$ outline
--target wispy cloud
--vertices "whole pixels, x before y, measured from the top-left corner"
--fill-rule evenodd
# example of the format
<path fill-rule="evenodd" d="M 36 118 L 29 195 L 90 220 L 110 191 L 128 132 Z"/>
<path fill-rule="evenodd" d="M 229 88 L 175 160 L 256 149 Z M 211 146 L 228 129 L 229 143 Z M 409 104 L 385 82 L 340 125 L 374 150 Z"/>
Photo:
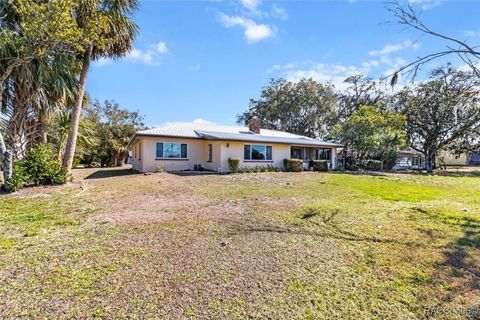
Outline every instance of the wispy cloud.
<path fill-rule="evenodd" d="M 95 61 L 94 61 L 93 65 L 96 67 L 101 67 L 113 63 L 113 60 L 108 58 L 101 57 Z"/>
<path fill-rule="evenodd" d="M 383 56 L 400 51 L 400 50 L 409 49 L 409 48 L 414 49 L 418 49 L 420 46 L 420 44 L 416 42 L 409 40 L 404 41 L 404 42 L 396 44 L 389 44 L 385 45 L 382 49 L 370 51 L 368 54 L 373 57 L 378 56 Z"/>
<path fill-rule="evenodd" d="M 411 5 L 415 5 L 420 7 L 424 10 L 427 10 L 436 6 L 440 5 L 445 0 L 408 0 L 408 3 Z"/>
<path fill-rule="evenodd" d="M 278 6 L 275 4 L 272 5 L 271 14 L 275 17 L 277 17 L 283 20 L 285 20 L 288 18 L 288 14 L 286 10 L 286 9 L 283 8 Z"/>
<path fill-rule="evenodd" d="M 197 118 L 189 122 L 166 122 L 154 127 L 165 127 L 176 126 L 183 125 L 181 126 L 204 125 L 216 125 L 216 123 L 201 118 Z"/>
<path fill-rule="evenodd" d="M 468 30 L 464 31 L 464 34 L 468 37 L 480 37 L 480 31 L 479 31 Z"/>
<path fill-rule="evenodd" d="M 237 26 L 241 26 L 244 30 L 244 37 L 248 43 L 252 43 L 267 39 L 273 37 L 275 33 L 274 27 L 264 24 L 258 24 L 254 21 L 250 19 L 244 17 L 238 16 L 229 16 L 223 13 L 219 13 L 219 18 L 222 24 L 227 28 Z"/>
<path fill-rule="evenodd" d="M 240 0 L 240 3 L 246 8 L 252 11 L 253 11 L 257 10 L 261 3 L 261 1 L 259 0 Z"/>
<path fill-rule="evenodd" d="M 296 82 L 304 78 L 311 78 L 320 82 L 333 84 L 337 89 L 345 89 L 348 85 L 343 81 L 350 76 L 361 74 L 368 77 L 375 78 L 382 78 L 390 75 L 401 66 L 408 62 L 401 57 L 392 57 L 387 54 L 396 52 L 405 47 L 412 47 L 413 45 L 410 41 L 406 41 L 400 45 L 390 45 L 386 46 L 381 50 L 375 51 L 375 53 L 370 55 L 376 58 L 366 60 L 356 65 L 352 65 L 332 64 L 308 60 L 300 62 L 292 62 L 284 64 L 280 64 L 274 65 L 268 69 L 267 73 L 277 76 L 283 77 L 290 81 Z M 380 54 L 380 57 L 375 57 Z"/>
<path fill-rule="evenodd" d="M 305 78 L 311 78 L 319 82 L 332 84 L 339 89 L 343 89 L 347 86 L 344 82 L 345 79 L 350 76 L 360 74 L 367 74 L 370 69 L 365 67 L 347 66 L 336 64 L 317 63 L 312 61 L 305 61 L 303 62 L 298 62 L 288 63 L 284 65 L 274 65 L 267 71 L 270 73 L 276 73 L 288 80 L 293 82 L 297 82 Z"/>
<path fill-rule="evenodd" d="M 169 52 L 169 50 L 165 42 L 160 42 L 151 45 L 145 50 L 134 48 L 124 57 L 128 60 L 135 62 L 147 64 L 154 64 L 158 63 L 160 56 L 165 54 Z"/>

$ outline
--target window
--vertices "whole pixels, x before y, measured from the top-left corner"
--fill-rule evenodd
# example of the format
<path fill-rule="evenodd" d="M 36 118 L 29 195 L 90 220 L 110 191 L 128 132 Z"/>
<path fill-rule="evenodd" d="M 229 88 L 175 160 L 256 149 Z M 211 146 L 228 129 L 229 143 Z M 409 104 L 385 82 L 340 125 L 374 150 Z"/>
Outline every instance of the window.
<path fill-rule="evenodd" d="M 293 147 L 291 149 L 291 158 L 294 159 L 303 159 L 303 148 L 299 148 Z"/>
<path fill-rule="evenodd" d="M 418 157 L 412 157 L 412 166 L 419 166 L 420 164 L 420 158 Z"/>
<path fill-rule="evenodd" d="M 166 143 L 157 143 L 156 146 L 156 158 L 182 159 L 186 159 L 187 157 L 187 144 L 175 143 L 170 143 L 164 142 Z"/>
<path fill-rule="evenodd" d="M 324 148 L 322 149 L 317 149 L 315 152 L 315 158 L 318 160 L 331 160 L 331 149 Z"/>
<path fill-rule="evenodd" d="M 244 160 L 249 160 L 268 161 L 272 160 L 273 154 L 272 146 L 262 145 L 244 145 Z"/>
<path fill-rule="evenodd" d="M 212 144 L 208 144 L 208 157 L 207 162 L 212 162 Z"/>

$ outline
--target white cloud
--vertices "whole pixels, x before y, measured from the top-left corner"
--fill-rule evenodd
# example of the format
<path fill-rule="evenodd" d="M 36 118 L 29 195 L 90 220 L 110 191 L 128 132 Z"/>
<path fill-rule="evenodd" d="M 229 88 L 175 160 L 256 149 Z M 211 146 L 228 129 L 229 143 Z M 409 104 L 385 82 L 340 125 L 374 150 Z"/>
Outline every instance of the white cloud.
<path fill-rule="evenodd" d="M 477 31 L 467 30 L 463 32 L 465 33 L 464 34 L 468 37 L 480 37 L 480 32 Z"/>
<path fill-rule="evenodd" d="M 156 48 L 157 52 L 161 54 L 165 54 L 168 53 L 168 48 L 165 42 L 159 42 L 156 46 Z"/>
<path fill-rule="evenodd" d="M 278 6 L 275 3 L 274 5 L 273 3 L 271 12 L 274 17 L 277 17 L 281 19 L 285 20 L 288 18 L 288 14 L 286 10 L 286 9 L 283 8 Z"/>
<path fill-rule="evenodd" d="M 396 44 L 389 44 L 385 45 L 382 49 L 370 51 L 368 54 L 371 56 L 382 56 L 386 55 L 406 49 L 410 48 L 413 49 L 418 49 L 420 46 L 420 44 L 416 42 L 409 40 L 404 41 L 404 42 Z"/>
<path fill-rule="evenodd" d="M 192 121 L 193 124 L 199 124 L 210 125 L 214 125 L 215 123 L 201 118 L 197 118 Z"/>
<path fill-rule="evenodd" d="M 157 126 L 152 126 L 155 127 L 161 127 L 180 126 L 205 125 L 216 125 L 216 123 L 211 121 L 200 118 L 198 118 L 188 122 L 169 122 L 161 123 L 161 124 Z"/>
<path fill-rule="evenodd" d="M 426 10 L 441 4 L 445 0 L 408 0 L 408 3 L 411 5 L 415 5 L 420 7 L 424 10 Z"/>
<path fill-rule="evenodd" d="M 153 52 L 152 50 L 148 50 L 144 51 L 134 48 L 127 54 L 126 58 L 135 62 L 141 62 L 147 64 L 152 64 L 153 62 Z"/>
<path fill-rule="evenodd" d="M 258 24 L 253 20 L 238 16 L 229 16 L 223 13 L 220 13 L 219 16 L 221 22 L 226 28 L 237 26 L 241 26 L 244 30 L 244 35 L 247 42 L 252 43 L 260 41 L 274 36 L 274 28 L 269 26 L 265 24 Z"/>
<path fill-rule="evenodd" d="M 343 82 L 349 76 L 360 74 L 368 75 L 369 68 L 362 67 L 348 66 L 333 64 L 317 63 L 309 61 L 299 63 L 288 63 L 284 65 L 275 65 L 270 68 L 269 71 L 271 73 L 275 72 L 289 81 L 297 82 L 305 78 L 311 78 L 319 82 L 332 84 L 339 89 L 343 89 L 349 86 Z"/>
<path fill-rule="evenodd" d="M 349 85 L 344 83 L 345 79 L 351 76 L 361 74 L 367 77 L 376 78 L 382 78 L 390 75 L 401 66 L 407 64 L 406 60 L 400 57 L 390 58 L 385 56 L 378 60 L 370 60 L 360 63 L 359 66 L 352 65 L 348 66 L 339 64 L 320 63 L 309 60 L 301 62 L 292 62 L 281 65 L 281 64 L 274 65 L 268 69 L 267 73 L 284 78 L 293 82 L 297 82 L 305 78 L 311 78 L 319 82 L 333 84 L 338 89 L 345 89 Z"/>
<path fill-rule="evenodd" d="M 472 66 L 466 63 L 461 65 L 456 69 L 463 72 L 472 72 Z M 480 62 L 478 62 L 473 64 L 475 68 L 480 69 Z"/>
<path fill-rule="evenodd" d="M 106 58 L 102 57 L 93 62 L 94 66 L 99 67 L 107 65 L 113 63 L 113 60 L 108 58 Z"/>
<path fill-rule="evenodd" d="M 259 6 L 261 2 L 260 0 L 240 0 L 240 3 L 246 8 L 252 11 L 256 11 Z"/>
<path fill-rule="evenodd" d="M 153 44 L 148 47 L 148 49 L 144 50 L 134 48 L 127 54 L 125 58 L 131 61 L 141 63 L 152 65 L 157 64 L 160 58 L 160 56 L 165 54 L 169 52 L 169 50 L 165 42 L 158 42 L 157 44 Z"/>

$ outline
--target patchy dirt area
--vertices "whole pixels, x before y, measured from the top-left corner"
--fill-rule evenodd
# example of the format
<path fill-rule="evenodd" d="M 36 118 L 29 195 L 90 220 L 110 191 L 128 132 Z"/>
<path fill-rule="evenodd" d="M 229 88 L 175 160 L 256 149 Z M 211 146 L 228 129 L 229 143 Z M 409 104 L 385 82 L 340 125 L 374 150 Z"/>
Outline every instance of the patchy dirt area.
<path fill-rule="evenodd" d="M 163 173 L 144 175 L 125 168 L 75 170 L 75 181 L 65 186 L 29 188 L 0 199 L 0 318 L 97 319 L 371 319 L 475 319 L 475 312 L 480 312 L 480 183 L 476 176 L 430 176 L 402 174 L 377 175 L 326 173 L 259 173 L 224 175 L 179 175 Z"/>

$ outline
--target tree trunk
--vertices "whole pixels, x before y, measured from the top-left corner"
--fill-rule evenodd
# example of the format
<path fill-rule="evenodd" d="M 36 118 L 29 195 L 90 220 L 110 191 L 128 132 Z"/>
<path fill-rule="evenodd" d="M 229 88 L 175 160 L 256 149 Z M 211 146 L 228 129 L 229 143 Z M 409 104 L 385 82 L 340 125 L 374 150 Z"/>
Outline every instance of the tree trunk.
<path fill-rule="evenodd" d="M 63 159 L 63 166 L 67 171 L 68 174 L 70 174 L 75 154 L 76 142 L 77 138 L 80 119 L 82 111 L 83 102 L 87 77 L 90 66 L 91 54 L 92 54 L 93 46 L 90 46 L 84 55 L 82 68 L 79 81 L 79 88 L 78 93 L 76 97 L 71 120 L 71 127 L 67 141 L 65 153 Z"/>
<path fill-rule="evenodd" d="M 13 161 L 12 152 L 6 148 L 6 147 L 2 133 L 0 131 L 0 152 L 3 163 L 3 177 L 4 189 L 9 190 L 6 186 L 8 181 L 11 179 L 12 175 L 12 167 Z"/>
<path fill-rule="evenodd" d="M 48 120 L 47 116 L 46 111 L 40 111 L 39 116 L 39 121 L 38 134 L 37 141 L 40 143 L 47 143 L 48 137 Z"/>
<path fill-rule="evenodd" d="M 433 153 L 429 152 L 427 152 L 426 157 L 426 167 L 427 173 L 433 173 Z"/>

